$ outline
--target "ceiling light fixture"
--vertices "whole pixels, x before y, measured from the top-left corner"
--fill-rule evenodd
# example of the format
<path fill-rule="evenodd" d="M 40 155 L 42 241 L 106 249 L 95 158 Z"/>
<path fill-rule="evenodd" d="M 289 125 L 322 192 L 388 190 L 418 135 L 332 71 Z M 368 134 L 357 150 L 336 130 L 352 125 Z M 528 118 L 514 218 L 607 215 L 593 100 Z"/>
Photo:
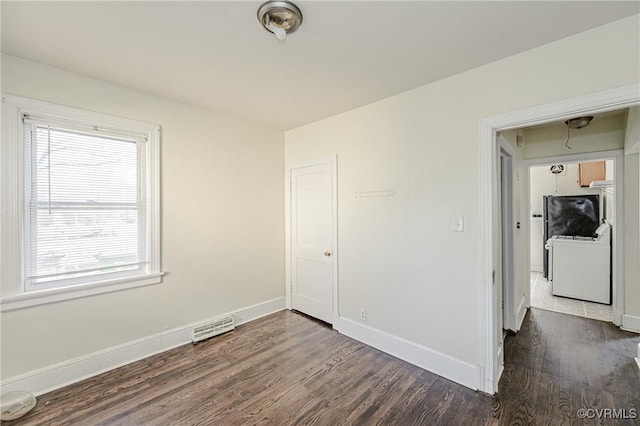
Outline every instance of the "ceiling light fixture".
<path fill-rule="evenodd" d="M 569 128 L 574 129 L 580 129 L 587 126 L 593 119 L 595 117 L 591 116 L 582 116 L 584 117 L 579 117 L 570 119 L 566 121 L 565 122 L 565 123 Z"/>
<path fill-rule="evenodd" d="M 570 138 L 570 129 L 580 129 L 587 126 L 593 120 L 594 116 L 581 116 L 583 117 L 578 117 L 570 119 L 565 121 L 565 125 L 567 126 L 567 139 L 564 146 L 568 149 L 573 149 L 568 145 Z"/>
<path fill-rule="evenodd" d="M 281 41 L 285 40 L 287 34 L 293 33 L 301 26 L 303 19 L 302 13 L 298 7 L 290 1 L 282 0 L 270 0 L 260 6 L 257 15 L 258 19 L 264 28 L 275 35 Z"/>

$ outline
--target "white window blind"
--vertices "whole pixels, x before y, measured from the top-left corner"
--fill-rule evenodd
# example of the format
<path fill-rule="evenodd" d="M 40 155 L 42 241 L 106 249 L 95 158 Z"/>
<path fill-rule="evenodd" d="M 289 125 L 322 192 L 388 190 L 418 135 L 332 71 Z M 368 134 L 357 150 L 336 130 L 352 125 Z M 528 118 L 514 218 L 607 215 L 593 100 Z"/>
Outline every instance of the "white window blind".
<path fill-rule="evenodd" d="M 145 135 L 40 117 L 26 116 L 24 120 L 24 150 L 25 154 L 24 259 L 25 290 L 30 291 L 78 285 L 148 273 L 147 226 L 145 222 L 147 205 L 147 143 Z"/>

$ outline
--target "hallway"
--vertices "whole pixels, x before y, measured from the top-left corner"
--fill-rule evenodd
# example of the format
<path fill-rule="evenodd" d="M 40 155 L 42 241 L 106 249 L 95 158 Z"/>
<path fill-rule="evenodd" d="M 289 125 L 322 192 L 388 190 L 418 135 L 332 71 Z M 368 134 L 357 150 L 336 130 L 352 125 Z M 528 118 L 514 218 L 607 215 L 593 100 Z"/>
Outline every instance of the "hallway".
<path fill-rule="evenodd" d="M 572 424 L 578 420 L 577 413 L 579 409 L 606 409 L 625 410 L 628 415 L 631 409 L 640 410 L 640 374 L 634 359 L 640 335 L 623 331 L 609 323 L 532 308 L 527 314 L 519 334 L 506 336 L 505 345 L 505 369 L 500 382 L 498 398 L 504 403 L 501 424 Z M 605 420 L 603 424 L 638 424 L 637 419 Z"/>

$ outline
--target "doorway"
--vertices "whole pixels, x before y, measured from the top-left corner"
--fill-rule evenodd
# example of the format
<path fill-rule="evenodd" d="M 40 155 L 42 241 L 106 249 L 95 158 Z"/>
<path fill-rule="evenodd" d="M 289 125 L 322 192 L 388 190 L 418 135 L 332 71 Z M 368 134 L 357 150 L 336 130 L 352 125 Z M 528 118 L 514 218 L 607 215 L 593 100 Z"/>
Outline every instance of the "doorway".
<path fill-rule="evenodd" d="M 560 157 L 552 161 L 545 159 L 528 160 L 525 172 L 529 177 L 528 195 L 529 199 L 530 291 L 531 307 L 576 316 L 609 322 L 613 322 L 613 315 L 611 279 L 612 265 L 615 261 L 611 248 L 611 230 L 616 228 L 616 194 L 614 190 L 616 158 L 604 156 L 598 159 L 583 158 L 578 161 L 566 161 Z M 553 269 L 553 258 L 557 261 L 562 280 L 554 287 Z M 594 207 L 583 211 L 576 211 L 571 204 L 566 207 L 565 203 L 580 203 Z M 590 168 L 597 170 L 595 176 L 580 179 L 581 171 Z M 579 262 L 584 266 L 572 272 L 566 262 Z M 552 245 L 549 241 L 560 243 L 555 254 Z M 596 229 L 601 229 L 602 236 L 597 236 Z M 589 262 L 581 262 L 586 257 L 592 258 Z M 550 240 L 553 234 L 561 235 Z M 595 242 L 588 239 L 595 236 Z M 600 228 L 603 223 L 607 227 Z"/>
<path fill-rule="evenodd" d="M 639 85 L 632 85 L 559 102 L 480 120 L 480 221 L 482 228 L 480 241 L 482 249 L 480 266 L 481 292 L 480 322 L 481 336 L 481 364 L 478 388 L 490 394 L 496 394 L 501 371 L 500 350 L 501 334 L 497 328 L 498 314 L 502 303 L 500 291 L 495 286 L 495 274 L 501 263 L 500 241 L 501 237 L 499 215 L 499 167 L 496 155 L 498 151 L 498 132 L 513 129 L 564 120 L 575 117 L 617 110 L 640 104 Z M 622 208 L 618 211 L 620 224 L 614 232 L 614 244 L 613 248 L 617 261 L 614 265 L 614 288 L 619 289 L 614 295 L 614 321 L 617 325 L 621 318 L 624 305 L 624 288 L 622 264 L 623 250 L 623 237 Z M 620 167 L 616 171 L 616 180 L 620 183 L 615 192 L 622 193 L 622 178 Z M 524 247 L 527 257 L 529 257 L 529 248 Z M 529 306 L 528 299 L 525 306 Z"/>
<path fill-rule="evenodd" d="M 337 326 L 338 314 L 337 257 L 337 215 L 336 200 L 337 190 L 335 158 L 331 158 L 291 165 L 286 168 L 286 281 L 286 308 L 296 310 L 333 325 Z"/>

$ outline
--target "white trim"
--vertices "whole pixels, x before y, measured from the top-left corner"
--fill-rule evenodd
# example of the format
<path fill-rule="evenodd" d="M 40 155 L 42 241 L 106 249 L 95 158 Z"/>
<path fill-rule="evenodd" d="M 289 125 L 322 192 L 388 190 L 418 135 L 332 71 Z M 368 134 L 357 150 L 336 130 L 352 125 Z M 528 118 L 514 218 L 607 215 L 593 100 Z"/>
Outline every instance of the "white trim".
<path fill-rule="evenodd" d="M 333 155 L 331 156 L 323 157 L 310 160 L 299 161 L 291 162 L 286 163 L 285 170 L 288 170 L 300 168 L 309 167 L 326 164 L 335 164 L 337 161 L 337 155 Z"/>
<path fill-rule="evenodd" d="M 235 325 L 238 326 L 277 312 L 281 311 L 285 309 L 283 296 L 258 303 L 242 308 L 231 313 L 216 315 L 216 317 L 226 316 L 230 314 L 234 316 Z"/>
<path fill-rule="evenodd" d="M 338 205 L 337 190 L 338 192 L 337 180 L 338 176 L 337 171 L 337 155 L 332 157 L 332 218 L 333 226 L 332 230 L 333 258 L 332 270 L 333 278 L 333 301 L 333 324 L 338 324 L 340 316 L 339 301 L 339 289 L 338 282 L 339 278 L 338 271 L 338 258 L 339 254 L 338 247 Z"/>
<path fill-rule="evenodd" d="M 495 334 L 495 311 L 494 292 L 491 278 L 495 263 L 494 242 L 498 235 L 495 223 L 495 205 L 497 188 L 495 154 L 497 145 L 496 138 L 497 131 L 524 127 L 567 119 L 573 116 L 600 113 L 630 107 L 640 103 L 640 84 L 631 85 L 549 104 L 525 109 L 480 120 L 479 125 L 479 164 L 480 226 L 480 272 L 479 281 L 481 288 L 481 304 L 479 321 L 481 344 L 481 379 L 478 388 L 493 395 L 498 387 L 497 340 Z"/>
<path fill-rule="evenodd" d="M 523 295 L 519 304 L 516 310 L 516 331 L 520 331 L 522 324 L 527 312 L 526 301 L 526 296 Z"/>
<path fill-rule="evenodd" d="M 577 163 L 587 161 L 607 159 L 613 159 L 618 160 L 618 158 L 622 158 L 623 152 L 622 148 L 617 150 L 611 150 L 592 152 L 577 154 L 573 154 L 527 159 L 523 160 L 524 166 L 527 167 L 558 163 Z"/>
<path fill-rule="evenodd" d="M 502 287 L 503 306 L 503 321 L 502 328 L 513 331 L 517 331 L 515 297 L 515 271 L 514 250 L 515 238 L 514 234 L 515 222 L 515 210 L 513 176 L 515 154 L 515 150 L 502 135 L 498 135 L 500 163 L 507 167 L 502 167 L 502 175 L 500 179 L 501 188 L 500 190 L 501 198 L 500 202 L 501 208 L 501 214 L 503 238 L 500 242 L 500 246 L 502 253 L 506 254 L 506 258 L 502 258 L 500 279 Z"/>
<path fill-rule="evenodd" d="M 21 202 L 22 198 L 19 189 L 23 187 L 23 160 L 20 154 L 21 152 L 17 143 L 8 143 L 12 140 L 19 140 L 20 135 L 18 109 L 6 106 L 7 98 L 2 96 L 2 129 L 2 143 L 0 147 L 2 161 L 0 169 L 3 185 L 0 189 L 0 200 L 2 204 L 0 212 L 1 218 L 0 228 L 2 251 L 3 255 L 0 262 L 0 270 L 2 274 L 0 280 L 0 290 L 3 294 L 7 293 L 18 294 L 21 289 L 19 280 L 12 277 L 23 276 L 20 252 L 15 249 L 14 242 L 23 241 L 22 228 L 23 207 Z"/>
<path fill-rule="evenodd" d="M 160 283 L 164 273 L 158 273 L 156 274 L 148 274 L 137 277 L 128 277 L 115 280 L 111 280 L 105 283 L 100 282 L 79 286 L 58 288 L 37 292 L 29 292 L 0 298 L 0 311 L 5 312 L 27 307 L 53 303 L 107 293 L 156 284 Z"/>
<path fill-rule="evenodd" d="M 494 250 L 494 212 L 496 212 L 497 194 L 496 196 L 497 185 L 494 190 L 494 182 L 496 182 L 496 166 L 495 162 L 496 142 L 496 134 L 494 129 L 486 123 L 480 121 L 480 147 L 479 151 L 480 169 L 479 183 L 480 219 L 480 289 L 480 307 L 479 330 L 481 341 L 481 365 L 478 389 L 490 394 L 497 392 L 497 381 L 493 376 L 499 370 L 498 352 L 498 338 L 495 332 L 496 320 L 493 316 L 495 311 L 494 290 L 495 257 Z"/>
<path fill-rule="evenodd" d="M 98 112 L 75 108 L 53 103 L 36 100 L 8 94 L 2 94 L 3 103 L 18 104 L 20 109 L 35 110 L 40 114 L 61 120 L 69 120 L 69 115 L 73 116 L 75 121 L 86 122 L 97 122 L 107 127 L 112 127 L 145 134 L 149 133 L 149 127 L 158 128 L 157 124 L 110 115 Z"/>
<path fill-rule="evenodd" d="M 203 320 L 174 329 L 165 331 L 90 354 L 1 381 L 0 386 L 4 392 L 19 390 L 28 391 L 36 395 L 40 395 L 133 362 L 191 342 L 192 328 Z M 216 315 L 214 317 L 233 315 L 237 326 L 284 309 L 284 298 L 280 297 L 243 308 L 226 314 Z"/>
<path fill-rule="evenodd" d="M 147 227 L 149 271 L 152 273 L 157 272 L 162 274 L 162 202 L 161 179 L 162 174 L 161 165 L 161 127 L 158 125 L 154 125 L 155 129 L 149 136 L 149 142 L 147 147 L 148 153 L 148 180 L 147 217 L 145 222 Z"/>
<path fill-rule="evenodd" d="M 332 270 L 333 279 L 332 316 L 333 320 L 332 324 L 335 328 L 339 321 L 338 272 L 338 240 L 337 187 L 337 155 L 299 162 L 286 163 L 285 167 L 285 276 L 285 297 L 287 309 L 292 309 L 292 279 L 291 272 L 292 264 L 291 259 L 292 255 L 291 232 L 291 174 L 294 169 L 330 164 L 332 172 L 332 219 L 333 223 L 332 236 L 332 255 L 333 253 Z"/>
<path fill-rule="evenodd" d="M 621 328 L 624 330 L 633 332 L 640 333 L 640 316 L 635 316 L 623 314 L 622 317 L 622 324 Z"/>
<path fill-rule="evenodd" d="M 631 107 L 640 104 L 640 83 L 626 86 L 547 104 L 486 118 L 480 122 L 497 131 L 533 126 L 550 122 L 565 120 L 575 116 L 575 114 L 597 114 Z"/>
<path fill-rule="evenodd" d="M 285 231 L 285 308 L 291 310 L 292 308 L 292 287 L 291 264 L 292 251 L 291 242 L 291 188 L 292 184 L 291 177 L 291 167 L 285 167 L 285 175 L 284 179 L 285 187 Z"/>
<path fill-rule="evenodd" d="M 515 158 L 516 154 L 516 150 L 515 149 L 506 139 L 503 135 L 499 134 L 497 136 L 500 148 L 504 150 L 509 156 Z"/>
<path fill-rule="evenodd" d="M 527 275 L 525 289 L 525 305 L 527 308 L 531 307 L 531 278 L 530 274 L 531 270 L 531 245 L 530 241 L 532 212 L 531 209 L 530 202 L 527 202 L 526 214 L 527 230 L 523 237 L 526 243 L 524 249 L 524 253 L 526 261 L 525 268 Z M 521 200 L 530 200 L 529 191 L 530 193 L 530 173 L 525 161 L 523 161 L 522 168 L 522 193 Z M 543 265 L 539 272 L 543 274 Z"/>
<path fill-rule="evenodd" d="M 640 153 L 640 141 L 637 141 L 634 145 L 629 148 L 625 149 L 625 155 L 637 154 Z"/>
<path fill-rule="evenodd" d="M 612 295 L 613 323 L 618 326 L 622 325 L 624 310 L 625 312 L 625 251 L 625 212 L 624 193 L 625 195 L 624 151 L 620 150 L 615 158 L 614 165 L 614 169 L 615 175 L 613 189 L 615 196 L 615 225 L 614 236 L 615 240 L 612 246 L 612 258 L 614 262 L 612 266 Z"/>
<path fill-rule="evenodd" d="M 339 332 L 345 335 L 405 361 L 472 389 L 476 390 L 479 379 L 480 367 L 418 344 L 340 316 L 339 323 Z"/>
<path fill-rule="evenodd" d="M 496 372 L 496 376 L 499 378 L 503 372 L 504 370 L 504 340 L 501 336 L 501 341 L 499 346 L 498 347 L 497 357 L 499 361 L 498 368 Z"/>

